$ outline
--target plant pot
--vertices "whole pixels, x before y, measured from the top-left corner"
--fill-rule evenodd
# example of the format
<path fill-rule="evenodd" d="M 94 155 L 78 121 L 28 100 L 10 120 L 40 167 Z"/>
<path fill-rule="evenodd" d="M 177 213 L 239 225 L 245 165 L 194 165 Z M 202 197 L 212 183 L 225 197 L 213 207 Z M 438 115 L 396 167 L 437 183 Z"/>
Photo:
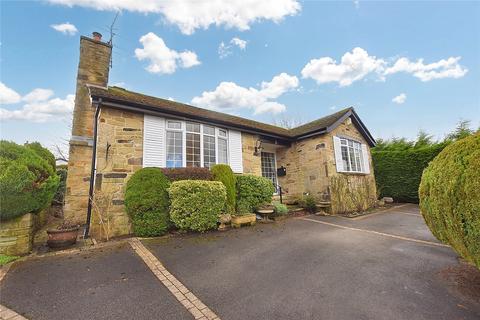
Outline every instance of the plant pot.
<path fill-rule="evenodd" d="M 242 226 L 243 225 L 255 225 L 256 221 L 256 215 L 254 214 L 246 214 L 244 215 L 240 215 L 232 216 L 232 218 L 231 223 L 232 227 L 238 228 Z"/>
<path fill-rule="evenodd" d="M 218 230 L 223 231 L 227 229 L 227 224 L 231 222 L 232 218 L 233 217 L 229 214 L 222 214 L 219 216 L 219 220 L 220 224 L 218 228 Z"/>
<path fill-rule="evenodd" d="M 273 209 L 267 209 L 263 208 L 261 209 L 257 209 L 256 212 L 261 215 L 262 215 L 263 219 L 263 220 L 260 221 L 264 223 L 272 222 L 273 221 L 269 219 L 269 215 L 271 215 L 275 212 L 274 211 Z"/>
<path fill-rule="evenodd" d="M 65 248 L 72 245 L 76 243 L 79 227 L 80 226 L 59 230 L 47 230 L 48 237 L 47 244 L 50 248 Z"/>

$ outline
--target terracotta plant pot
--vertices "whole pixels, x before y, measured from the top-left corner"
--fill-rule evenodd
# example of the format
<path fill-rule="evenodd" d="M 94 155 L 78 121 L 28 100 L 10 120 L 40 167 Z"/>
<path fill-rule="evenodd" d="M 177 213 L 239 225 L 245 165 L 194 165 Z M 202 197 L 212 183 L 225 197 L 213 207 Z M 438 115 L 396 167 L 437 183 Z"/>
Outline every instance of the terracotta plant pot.
<path fill-rule="evenodd" d="M 76 226 L 71 228 L 59 230 L 53 229 L 55 230 L 47 230 L 48 237 L 47 244 L 50 248 L 64 248 L 72 245 L 76 243 L 79 227 L 80 226 Z"/>

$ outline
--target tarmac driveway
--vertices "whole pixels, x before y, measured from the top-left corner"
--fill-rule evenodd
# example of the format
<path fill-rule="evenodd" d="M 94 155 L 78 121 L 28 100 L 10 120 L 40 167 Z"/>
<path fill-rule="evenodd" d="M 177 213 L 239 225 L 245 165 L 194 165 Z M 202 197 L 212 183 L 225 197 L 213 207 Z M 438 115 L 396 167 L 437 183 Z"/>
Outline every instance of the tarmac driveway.
<path fill-rule="evenodd" d="M 173 274 L 223 319 L 448 319 L 480 319 L 480 302 L 462 295 L 440 275 L 442 270 L 459 265 L 456 254 L 450 248 L 442 246 L 429 232 L 416 206 L 407 205 L 398 209 L 356 220 L 337 217 L 307 217 L 303 219 L 290 219 L 279 223 L 219 233 L 143 241 L 144 243 Z"/>
<path fill-rule="evenodd" d="M 221 232 L 142 240 L 144 244 L 176 278 L 221 319 L 409 319 L 480 319 L 480 297 L 462 289 L 458 284 L 463 282 L 444 276 L 455 269 L 460 276 L 465 274 L 456 254 L 433 237 L 425 225 L 416 205 L 407 205 L 385 212 L 354 219 L 312 216 L 288 219 L 282 222 Z M 159 280 L 150 269 L 155 263 L 147 266 L 127 242 L 120 246 L 74 254 L 32 259 L 15 264 L 0 284 L 0 303 L 31 319 L 193 319 L 192 315 Z M 472 273 L 480 280 L 479 272 L 475 269 Z"/>

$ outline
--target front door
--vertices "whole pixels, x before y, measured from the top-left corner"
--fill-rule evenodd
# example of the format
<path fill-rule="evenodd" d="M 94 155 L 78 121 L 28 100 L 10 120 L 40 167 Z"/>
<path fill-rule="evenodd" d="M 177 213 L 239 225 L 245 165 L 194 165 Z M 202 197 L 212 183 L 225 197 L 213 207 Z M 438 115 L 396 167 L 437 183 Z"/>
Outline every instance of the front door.
<path fill-rule="evenodd" d="M 271 180 L 275 188 L 276 191 L 277 189 L 277 177 L 276 168 L 275 153 L 267 152 L 261 152 L 261 162 L 262 176 Z"/>

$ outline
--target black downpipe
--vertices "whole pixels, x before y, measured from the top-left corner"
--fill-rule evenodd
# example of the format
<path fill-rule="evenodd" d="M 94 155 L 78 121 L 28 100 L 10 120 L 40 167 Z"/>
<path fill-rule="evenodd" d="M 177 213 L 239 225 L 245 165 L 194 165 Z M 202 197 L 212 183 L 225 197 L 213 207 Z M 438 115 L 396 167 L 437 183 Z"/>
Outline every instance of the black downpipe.
<path fill-rule="evenodd" d="M 94 125 L 93 148 L 92 153 L 91 172 L 90 177 L 89 194 L 87 212 L 86 224 L 84 234 L 84 239 L 87 239 L 89 236 L 89 232 L 91 220 L 92 202 L 94 187 L 96 168 L 96 151 L 97 141 L 98 121 L 98 117 L 101 107 L 101 98 L 98 103 L 95 112 L 94 121 Z"/>

